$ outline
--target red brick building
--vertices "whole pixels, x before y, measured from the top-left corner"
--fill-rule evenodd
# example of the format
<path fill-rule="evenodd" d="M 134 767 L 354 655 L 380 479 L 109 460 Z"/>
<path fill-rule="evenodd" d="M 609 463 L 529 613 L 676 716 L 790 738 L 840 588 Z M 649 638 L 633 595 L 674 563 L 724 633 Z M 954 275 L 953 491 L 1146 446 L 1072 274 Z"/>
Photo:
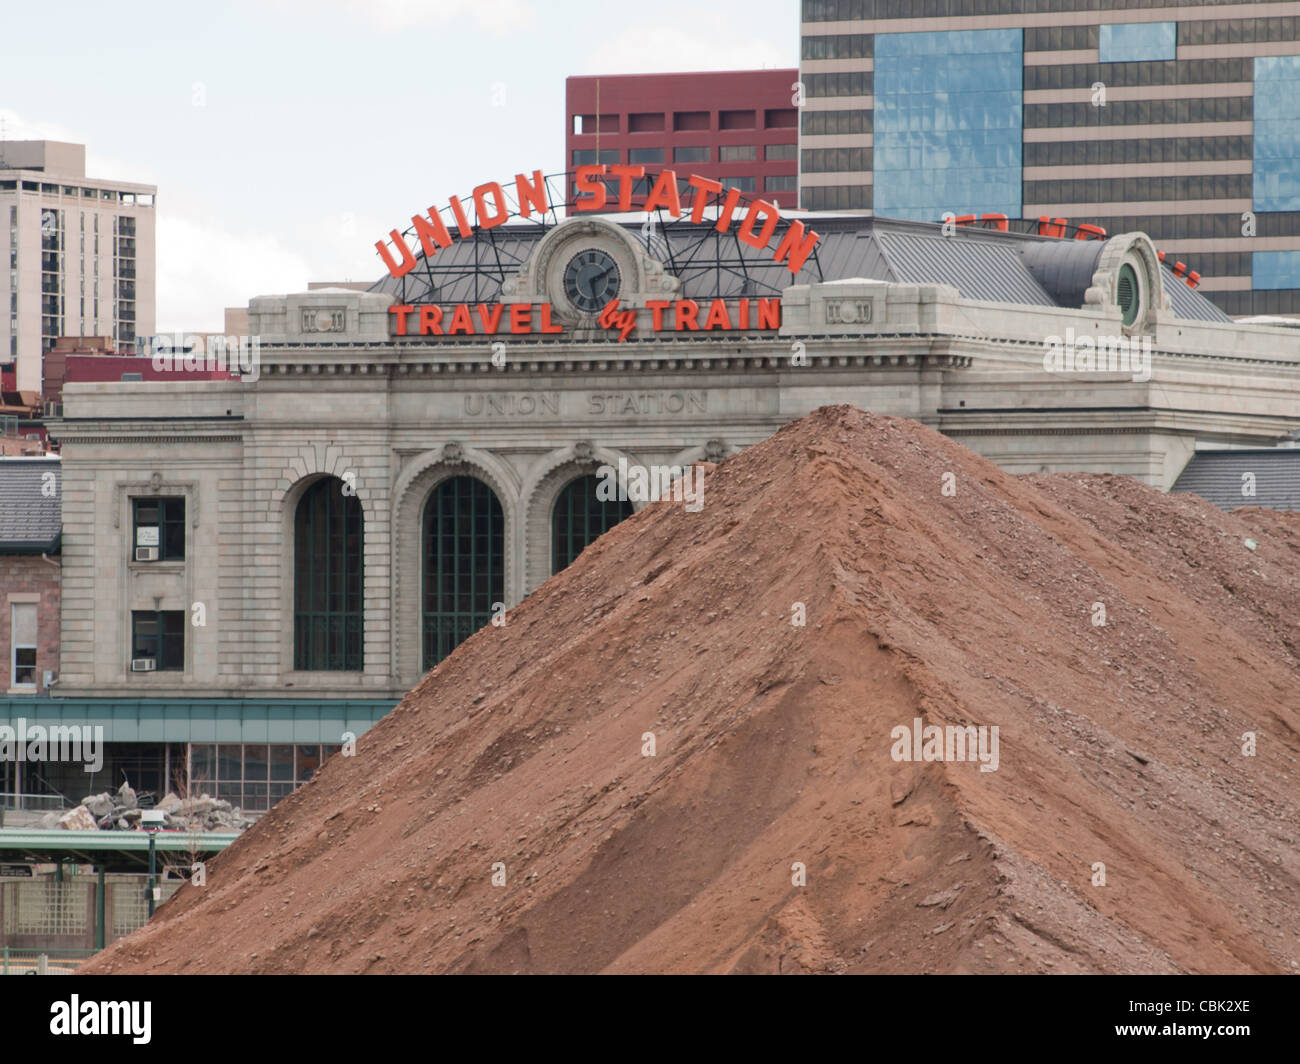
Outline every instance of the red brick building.
<path fill-rule="evenodd" d="M 48 457 L 0 458 L 0 650 L 3 654 L 1 692 L 7 696 L 47 695 L 46 672 L 57 677 L 60 651 L 61 546 L 61 459 Z"/>
<path fill-rule="evenodd" d="M 670 167 L 683 179 L 696 173 L 788 209 L 797 206 L 798 111 L 793 102 L 798 71 L 793 69 L 698 73 L 569 77 L 566 82 L 566 170 L 594 163 L 644 165 L 648 175 Z M 650 186 L 642 181 L 632 199 L 633 210 L 643 202 Z"/>

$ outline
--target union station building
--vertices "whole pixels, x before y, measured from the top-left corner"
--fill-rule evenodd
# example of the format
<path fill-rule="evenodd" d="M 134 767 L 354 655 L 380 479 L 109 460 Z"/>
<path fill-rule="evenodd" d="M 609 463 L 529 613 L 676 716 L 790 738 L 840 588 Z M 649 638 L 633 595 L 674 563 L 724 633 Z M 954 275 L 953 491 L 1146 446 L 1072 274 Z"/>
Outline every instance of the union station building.
<path fill-rule="evenodd" d="M 1122 472 L 1167 490 L 1204 446 L 1274 447 L 1300 426 L 1300 338 L 1294 330 L 1235 324 L 1193 288 L 1190 268 L 1164 259 L 1146 236 L 987 219 L 936 224 L 758 208 L 731 191 L 679 181 L 645 212 L 594 214 L 574 208 L 585 187 L 567 175 L 525 188 L 522 177 L 421 216 L 380 242 L 379 279 L 367 292 L 336 288 L 254 298 L 249 305 L 250 333 L 258 339 L 256 372 L 214 382 L 178 371 L 170 380 L 69 385 L 53 433 L 62 444 L 62 612 L 60 673 L 52 696 L 26 701 L 29 718 L 107 725 L 110 751 L 156 765 L 165 782 L 180 763 L 210 790 L 256 811 L 286 792 L 349 732 L 363 732 L 464 638 L 521 599 L 642 502 L 604 501 L 595 491 L 601 466 L 678 466 L 723 459 L 828 402 L 921 420 L 1012 471 Z M 1052 369 L 1044 361 L 1053 341 L 1099 352 Z M 1113 357 L 1117 345 L 1147 358 L 1146 370 Z"/>

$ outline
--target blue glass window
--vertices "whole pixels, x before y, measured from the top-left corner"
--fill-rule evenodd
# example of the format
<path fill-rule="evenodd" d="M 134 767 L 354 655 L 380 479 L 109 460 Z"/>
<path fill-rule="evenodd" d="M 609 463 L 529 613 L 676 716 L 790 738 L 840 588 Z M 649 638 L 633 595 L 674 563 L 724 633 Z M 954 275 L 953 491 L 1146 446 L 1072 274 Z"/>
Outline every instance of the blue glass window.
<path fill-rule="evenodd" d="M 1173 22 L 1135 23 L 1101 25 L 1099 35 L 1099 58 L 1101 62 L 1168 61 L 1176 59 L 1177 24 Z"/>
<path fill-rule="evenodd" d="M 1021 214 L 1023 39 L 1021 29 L 884 34 L 875 37 L 874 100 L 873 210 L 879 216 L 934 221 L 945 212 Z"/>
<path fill-rule="evenodd" d="M 1273 56 L 1254 58 L 1253 210 L 1258 211 L 1300 211 L 1300 56 Z M 1265 253 L 1256 253 L 1256 261 Z"/>
<path fill-rule="evenodd" d="M 1300 289 L 1300 251 L 1253 252 L 1252 259 L 1252 285 L 1255 290 Z"/>

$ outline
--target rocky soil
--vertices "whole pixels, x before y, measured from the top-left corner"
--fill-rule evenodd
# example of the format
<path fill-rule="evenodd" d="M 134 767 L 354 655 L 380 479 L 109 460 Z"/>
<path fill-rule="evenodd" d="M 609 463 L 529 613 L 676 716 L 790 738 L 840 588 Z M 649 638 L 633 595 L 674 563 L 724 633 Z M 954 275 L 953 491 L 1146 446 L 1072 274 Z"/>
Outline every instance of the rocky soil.
<path fill-rule="evenodd" d="M 1011 476 L 949 439 L 911 422 L 830 406 L 708 470 L 702 512 L 660 501 L 624 521 L 509 613 L 504 627 L 485 627 L 424 679 L 391 714 L 209 864 L 206 887 L 184 886 L 148 926 L 103 952 L 84 972 L 1136 972 L 1297 972 L 1300 953 L 1300 515 L 1247 509 L 1225 514 L 1198 497 L 1167 495 L 1117 476 Z M 933 742 L 901 760 L 920 728 L 998 728 L 998 759 L 937 759 Z"/>

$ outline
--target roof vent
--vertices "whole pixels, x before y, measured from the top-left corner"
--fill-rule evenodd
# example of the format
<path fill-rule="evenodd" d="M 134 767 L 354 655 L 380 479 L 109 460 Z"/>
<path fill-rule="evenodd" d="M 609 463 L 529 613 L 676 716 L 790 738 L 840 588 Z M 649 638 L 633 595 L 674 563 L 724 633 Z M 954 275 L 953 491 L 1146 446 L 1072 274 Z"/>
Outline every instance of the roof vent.
<path fill-rule="evenodd" d="M 1136 320 L 1141 306 L 1140 287 L 1136 272 L 1131 264 L 1126 262 L 1120 268 L 1117 281 L 1117 301 L 1122 313 L 1122 321 L 1125 326 L 1132 326 Z"/>

